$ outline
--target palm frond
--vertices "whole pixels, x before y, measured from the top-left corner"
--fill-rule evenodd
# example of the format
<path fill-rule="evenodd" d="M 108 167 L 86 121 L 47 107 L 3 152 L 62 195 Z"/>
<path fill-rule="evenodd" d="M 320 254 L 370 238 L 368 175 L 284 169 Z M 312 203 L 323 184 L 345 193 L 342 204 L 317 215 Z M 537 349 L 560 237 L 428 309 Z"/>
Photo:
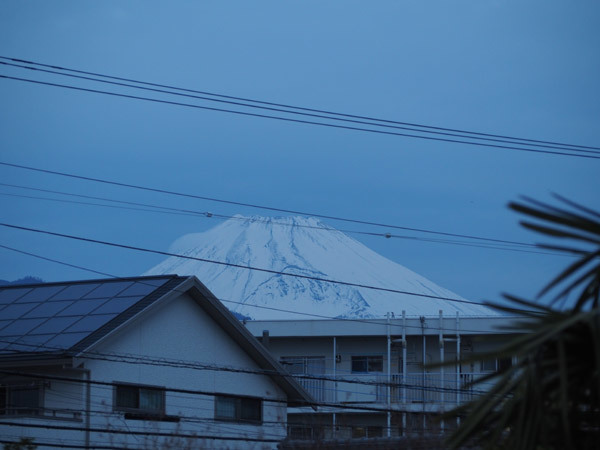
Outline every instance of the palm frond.
<path fill-rule="evenodd" d="M 452 448 L 468 445 L 477 445 L 483 448 L 530 449 L 561 449 L 600 448 L 600 262 L 600 213 L 559 196 L 554 196 L 566 207 L 557 207 L 525 197 L 526 204 L 510 203 L 510 208 L 527 216 L 529 220 L 523 222 L 524 226 L 549 238 L 573 241 L 588 248 L 542 244 L 538 247 L 569 253 L 577 258 L 542 288 L 539 298 L 557 289 L 559 293 L 546 305 L 506 294 L 507 305 L 486 303 L 499 311 L 520 316 L 513 323 L 501 329 L 511 337 L 495 351 L 474 355 L 463 360 L 468 363 L 496 358 L 511 358 L 516 364 L 474 380 L 470 385 L 484 389 L 485 383 L 494 382 L 493 387 L 475 400 L 446 413 L 444 417 L 463 417 L 461 425 L 447 441 Z M 570 309 L 562 310 L 555 307 L 559 298 L 564 302 L 572 292 L 577 292 L 577 297 Z"/>

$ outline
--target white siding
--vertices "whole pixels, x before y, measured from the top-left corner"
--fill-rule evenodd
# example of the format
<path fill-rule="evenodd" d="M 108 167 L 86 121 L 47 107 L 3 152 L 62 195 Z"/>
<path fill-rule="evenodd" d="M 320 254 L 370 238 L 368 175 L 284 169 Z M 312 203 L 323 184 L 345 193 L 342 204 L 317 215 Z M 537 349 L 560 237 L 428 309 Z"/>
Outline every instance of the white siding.
<path fill-rule="evenodd" d="M 178 423 L 124 419 L 123 413 L 113 411 L 113 386 L 91 385 L 91 428 L 131 431 L 146 431 L 205 436 L 234 437 L 282 440 L 286 435 L 286 395 L 267 375 L 238 373 L 219 370 L 198 370 L 160 365 L 137 364 L 84 358 L 78 361 L 91 371 L 91 380 L 111 383 L 120 382 L 263 398 L 263 424 L 254 424 L 214 421 L 214 396 L 172 392 L 166 391 L 166 415 L 187 417 Z M 224 366 L 260 371 L 259 367 L 244 351 L 190 296 L 182 295 L 169 302 L 165 302 L 143 313 L 133 321 L 123 326 L 92 350 L 102 355 L 122 354 L 179 360 L 219 367 Z M 90 435 L 92 444 L 145 448 L 169 446 L 179 449 L 189 443 L 195 448 L 274 448 L 277 444 L 270 443 L 216 440 L 206 437 L 195 439 L 172 437 L 140 436 L 96 432 Z M 85 409 L 85 388 L 80 384 L 54 382 L 47 394 L 46 405 L 78 407 L 83 413 Z M 66 444 L 82 445 L 86 433 L 15 428 L 0 428 L 0 434 L 8 436 L 37 436 L 39 441 L 61 439 Z M 79 422 L 31 419 L 35 422 L 81 427 L 85 425 L 85 413 Z M 23 422 L 24 418 L 14 419 Z"/>

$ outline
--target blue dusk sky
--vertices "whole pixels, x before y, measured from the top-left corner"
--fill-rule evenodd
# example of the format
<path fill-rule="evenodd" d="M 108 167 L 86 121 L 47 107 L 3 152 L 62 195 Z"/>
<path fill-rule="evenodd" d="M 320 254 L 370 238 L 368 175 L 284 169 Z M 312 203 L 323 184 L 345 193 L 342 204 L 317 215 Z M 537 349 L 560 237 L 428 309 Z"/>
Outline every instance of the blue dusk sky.
<path fill-rule="evenodd" d="M 588 1 L 182 1 L 101 1 L 4 1 L 0 3 L 0 56 L 237 97 L 432 126 L 590 146 L 600 146 L 600 2 Z M 0 78 L 0 162 L 20 165 L 234 201 L 413 228 L 523 242 L 547 241 L 518 226 L 519 216 L 506 208 L 521 195 L 551 202 L 553 192 L 600 210 L 599 159 L 492 148 L 280 121 L 93 93 Z M 0 215 L 4 223 L 161 250 L 183 234 L 202 231 L 220 223 L 220 218 L 138 211 L 48 200 L 53 199 L 100 203 L 104 202 L 24 189 L 35 188 L 228 215 L 282 215 L 272 211 L 139 191 L 0 165 Z M 346 230 L 399 234 L 410 239 L 352 235 L 356 239 L 390 259 L 471 300 L 498 300 L 502 291 L 530 298 L 571 259 L 562 256 L 424 241 L 420 238 L 451 239 L 417 232 L 324 220 L 327 225 Z M 137 276 L 161 261 L 163 257 L 0 227 L 0 245 L 119 276 Z M 192 104 L 289 117 L 294 116 L 92 82 L 0 64 L 0 75 Z M 50 281 L 92 278 L 96 275 L 0 248 L 0 279 L 13 280 L 29 274 Z M 401 134 L 409 131 L 378 128 Z"/>

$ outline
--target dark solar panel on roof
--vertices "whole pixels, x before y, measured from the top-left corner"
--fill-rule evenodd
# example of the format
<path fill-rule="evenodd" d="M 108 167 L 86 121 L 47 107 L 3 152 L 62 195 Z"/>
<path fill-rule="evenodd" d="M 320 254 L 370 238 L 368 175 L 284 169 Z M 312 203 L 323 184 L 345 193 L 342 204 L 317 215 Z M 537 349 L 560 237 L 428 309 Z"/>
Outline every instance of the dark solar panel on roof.
<path fill-rule="evenodd" d="M 33 309 L 37 304 L 16 304 L 12 304 L 8 305 L 0 311 L 0 318 L 4 320 L 5 319 L 9 320 L 12 319 L 17 319 L 21 317 Z"/>
<path fill-rule="evenodd" d="M 94 331 L 107 323 L 112 319 L 116 317 L 119 314 L 103 314 L 99 315 L 94 315 L 86 316 L 64 331 L 71 332 L 82 332 L 84 331 L 89 332 Z"/>
<path fill-rule="evenodd" d="M 12 337 L 0 337 L 0 352 L 4 353 L 13 343 L 13 342 L 18 338 L 14 336 Z"/>
<path fill-rule="evenodd" d="M 67 308 L 58 313 L 59 316 L 78 315 L 78 316 L 90 314 L 97 308 L 109 300 L 106 298 L 100 298 L 98 299 L 80 299 Z"/>
<path fill-rule="evenodd" d="M 22 317 L 27 318 L 39 318 L 50 317 L 54 316 L 58 314 L 64 309 L 74 303 L 71 299 L 70 301 L 50 301 L 38 304 L 36 307 Z"/>
<path fill-rule="evenodd" d="M 34 328 L 38 326 L 46 320 L 37 318 L 35 319 L 17 319 L 13 321 L 7 326 L 0 331 L 0 336 L 20 336 L 28 333 Z"/>
<path fill-rule="evenodd" d="M 12 351 L 27 352 L 42 351 L 46 351 L 44 348 L 44 344 L 55 335 L 51 334 L 52 335 L 28 335 L 20 337 L 13 337 L 11 342 L 0 340 L 0 349 L 4 349 Z"/>
<path fill-rule="evenodd" d="M 47 300 L 57 293 L 66 287 L 63 285 L 59 285 L 57 286 L 43 286 L 35 287 L 29 292 L 17 300 L 15 301 L 20 303 L 25 302 L 42 302 Z"/>
<path fill-rule="evenodd" d="M 81 333 L 64 333 L 57 335 L 50 340 L 44 344 L 44 350 L 50 351 L 55 350 L 64 349 L 68 349 L 72 347 L 90 334 L 87 332 L 83 332 Z"/>
<path fill-rule="evenodd" d="M 79 317 L 53 317 L 48 320 L 29 332 L 30 335 L 41 334 L 59 334 L 75 322 L 81 318 Z"/>
<path fill-rule="evenodd" d="M 86 283 L 84 284 L 76 284 L 68 286 L 68 287 L 54 296 L 51 300 L 71 300 L 80 299 L 91 291 L 101 285 L 97 283 Z"/>
<path fill-rule="evenodd" d="M 95 280 L 71 283 L 55 283 L 48 285 L 35 285 L 23 287 L 0 287 L 0 353 L 5 356 L 17 352 L 51 352 L 61 349 L 68 349 L 78 345 L 88 345 L 103 335 L 108 331 L 99 331 L 112 320 L 118 317 L 130 308 L 143 300 L 142 309 L 156 300 L 168 291 L 163 290 L 156 292 L 158 288 L 173 280 L 171 287 L 177 286 L 182 278 L 170 276 L 153 278 Z M 131 309 L 128 316 L 123 316 L 123 321 L 140 309 Z"/>
<path fill-rule="evenodd" d="M 0 293 L 0 304 L 4 304 L 11 303 L 18 298 L 24 295 L 32 289 L 30 288 L 12 288 L 8 289 L 3 289 Z"/>
<path fill-rule="evenodd" d="M 140 296 L 136 297 L 116 297 L 110 300 L 93 312 L 98 314 L 115 313 L 119 313 L 124 311 L 136 303 L 145 296 Z"/>
<path fill-rule="evenodd" d="M 144 296 L 150 293 L 166 283 L 167 279 L 158 279 L 154 280 L 145 280 L 142 282 L 135 282 L 135 283 L 118 294 L 119 297 L 128 296 Z"/>
<path fill-rule="evenodd" d="M 88 294 L 82 298 L 101 298 L 112 297 L 118 294 L 134 283 L 131 281 L 122 282 L 120 281 L 106 281 L 99 286 Z"/>

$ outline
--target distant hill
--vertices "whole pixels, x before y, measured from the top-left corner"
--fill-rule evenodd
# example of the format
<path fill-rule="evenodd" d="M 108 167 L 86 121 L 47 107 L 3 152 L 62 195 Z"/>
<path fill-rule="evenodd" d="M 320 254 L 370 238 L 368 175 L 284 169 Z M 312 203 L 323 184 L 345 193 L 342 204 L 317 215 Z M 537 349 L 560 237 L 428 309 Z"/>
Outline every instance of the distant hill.
<path fill-rule="evenodd" d="M 0 281 L 0 286 L 13 285 L 30 284 L 34 284 L 45 283 L 43 282 L 45 281 L 38 277 L 30 276 L 26 276 L 24 277 L 13 281 L 1 280 Z"/>
<path fill-rule="evenodd" d="M 171 247 L 171 251 L 201 259 L 221 261 L 232 264 L 228 266 L 187 259 L 170 257 L 148 271 L 146 275 L 168 274 L 195 275 L 233 312 L 256 319 L 299 319 L 310 317 L 296 314 L 289 311 L 343 318 L 383 318 L 388 311 L 400 316 L 403 310 L 409 315 L 437 315 L 441 309 L 446 317 L 455 317 L 458 311 L 461 315 L 481 316 L 498 315 L 495 311 L 483 306 L 460 302 L 462 297 L 437 285 L 403 266 L 387 259 L 371 250 L 359 242 L 313 218 L 295 217 L 250 217 L 236 216 L 208 231 L 182 236 Z M 333 279 L 398 291 L 402 293 L 325 282 L 317 279 Z M 273 272 L 250 271 L 233 265 L 252 266 L 266 269 Z M 305 278 L 296 278 L 276 273 L 280 271 L 299 275 Z M 446 300 L 458 298 L 459 302 Z"/>

